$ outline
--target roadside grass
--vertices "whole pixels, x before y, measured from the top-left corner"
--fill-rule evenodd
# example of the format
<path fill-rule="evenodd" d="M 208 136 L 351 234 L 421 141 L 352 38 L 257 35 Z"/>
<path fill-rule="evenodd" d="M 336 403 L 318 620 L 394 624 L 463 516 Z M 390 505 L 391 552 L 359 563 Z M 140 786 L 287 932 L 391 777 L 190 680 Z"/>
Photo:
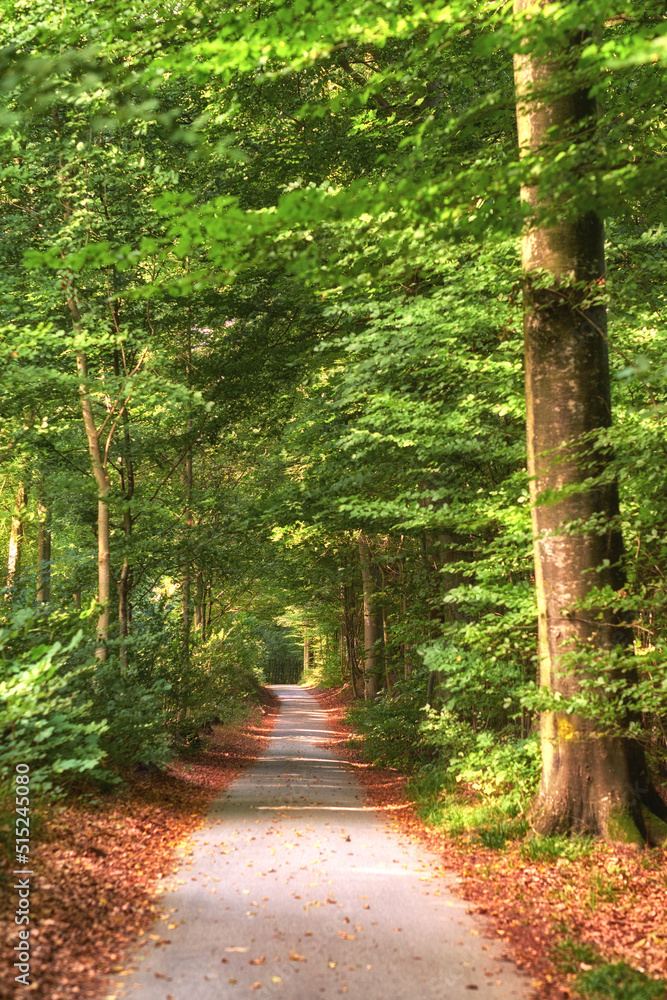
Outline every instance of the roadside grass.
<path fill-rule="evenodd" d="M 667 995 L 667 981 L 653 979 L 622 961 L 609 963 L 591 946 L 570 937 L 565 937 L 554 945 L 553 956 L 556 966 L 562 974 L 571 978 L 571 984 L 574 991 L 582 1000 L 664 1000 Z"/>

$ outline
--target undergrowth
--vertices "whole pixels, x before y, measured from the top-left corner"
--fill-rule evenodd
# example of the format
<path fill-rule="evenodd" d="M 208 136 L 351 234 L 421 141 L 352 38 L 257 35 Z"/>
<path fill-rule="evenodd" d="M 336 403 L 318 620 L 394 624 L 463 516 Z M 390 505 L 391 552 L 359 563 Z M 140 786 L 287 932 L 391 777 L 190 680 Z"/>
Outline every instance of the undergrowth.
<path fill-rule="evenodd" d="M 664 1000 L 667 996 L 667 981 L 653 979 L 622 961 L 610 963 L 605 961 L 590 945 L 566 936 L 554 946 L 554 957 L 557 967 L 562 974 L 574 976 L 573 985 L 576 995 L 583 1000 Z"/>

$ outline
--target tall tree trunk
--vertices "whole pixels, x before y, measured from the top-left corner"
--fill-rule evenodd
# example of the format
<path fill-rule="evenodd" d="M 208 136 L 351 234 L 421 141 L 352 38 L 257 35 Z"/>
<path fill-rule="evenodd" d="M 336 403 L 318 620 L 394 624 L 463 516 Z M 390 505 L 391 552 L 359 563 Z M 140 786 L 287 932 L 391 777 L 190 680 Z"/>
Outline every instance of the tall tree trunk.
<path fill-rule="evenodd" d="M 12 514 L 8 553 L 6 592 L 6 597 L 11 599 L 12 592 L 16 590 L 19 584 L 21 573 L 22 553 L 25 536 L 25 516 L 27 508 L 27 490 L 23 481 L 18 486 L 14 509 Z"/>
<path fill-rule="evenodd" d="M 41 494 L 38 500 L 38 561 L 37 584 L 37 601 L 43 604 L 48 604 L 50 600 L 51 580 L 51 544 L 50 511 Z"/>
<path fill-rule="evenodd" d="M 110 561 L 110 527 L 109 504 L 110 484 L 102 452 L 87 385 L 88 374 L 86 354 L 80 350 L 76 356 L 77 370 L 79 377 L 79 391 L 84 425 L 86 433 L 93 472 L 98 491 L 97 539 L 98 543 L 98 601 L 102 609 L 98 618 L 97 631 L 98 643 L 95 655 L 98 660 L 106 661 L 107 655 L 106 643 L 109 637 L 111 584 Z M 80 319 L 77 306 L 73 303 L 76 319 Z"/>
<path fill-rule="evenodd" d="M 190 443 L 188 449 L 183 472 L 183 480 L 186 491 L 185 529 L 185 549 L 181 572 L 181 605 L 182 625 L 181 642 L 184 659 L 189 660 L 190 650 L 191 610 L 191 560 L 189 551 L 193 521 L 191 508 L 193 479 L 192 443 Z M 190 314 L 190 309 L 188 306 L 188 328 L 186 354 L 186 377 L 188 388 L 190 383 L 192 345 L 191 340 L 192 332 Z M 188 424 L 188 434 L 192 429 L 192 420 Z"/>
<path fill-rule="evenodd" d="M 578 614 L 575 607 L 596 587 L 621 588 L 622 539 L 618 527 L 618 499 L 615 481 L 585 485 L 609 467 L 609 451 L 591 446 L 585 435 L 610 425 L 611 416 L 605 306 L 591 303 L 595 288 L 605 282 L 603 222 L 592 211 L 570 220 L 529 228 L 522 241 L 528 464 L 531 492 L 535 571 L 539 619 L 540 684 L 569 698 L 578 690 L 582 668 L 571 667 L 578 648 L 598 651 L 602 656 L 631 642 L 631 631 L 609 613 L 596 622 L 594 613 Z M 541 721 L 543 772 L 541 787 L 532 812 L 532 823 L 537 832 L 568 831 L 601 833 L 608 840 L 642 844 L 660 824 L 643 815 L 641 799 L 648 784 L 642 752 L 628 740 L 599 735 L 589 719 L 557 712 L 544 714 Z M 584 141 L 597 110 L 586 89 L 569 91 L 564 84 L 564 60 L 570 54 L 573 70 L 580 38 L 546 61 L 524 54 L 515 57 L 518 132 L 521 155 L 547 154 L 556 134 L 574 147 Z M 533 210 L 553 207 L 536 187 L 526 186 L 521 195 Z M 561 491 L 557 502 L 539 503 L 538 498 L 547 491 Z M 533 0 L 515 0 L 515 12 L 533 7 Z"/>
<path fill-rule="evenodd" d="M 346 589 L 345 584 L 341 584 L 339 592 L 340 606 L 339 654 L 340 664 L 341 681 L 344 683 L 348 674 L 348 667 L 346 651 L 347 644 L 346 639 L 347 612 L 346 603 Z"/>
<path fill-rule="evenodd" d="M 93 473 L 98 492 L 97 538 L 98 546 L 98 599 L 101 609 L 97 625 L 97 636 L 98 642 L 95 655 L 98 660 L 106 662 L 107 656 L 106 642 L 109 636 L 111 582 L 110 553 L 110 521 L 109 512 L 110 484 L 107 472 L 106 458 L 101 449 L 99 435 L 95 421 L 87 383 L 88 379 L 87 357 L 83 349 L 76 352 L 76 364 L 79 381 L 79 396 Z M 72 316 L 74 331 L 81 336 L 81 313 L 72 289 L 68 282 L 67 288 L 68 294 L 67 304 Z"/>
<path fill-rule="evenodd" d="M 194 626 L 200 630 L 202 643 L 204 643 L 206 636 L 206 588 L 203 570 L 197 570 L 195 577 Z"/>
<path fill-rule="evenodd" d="M 183 654 L 187 658 L 189 657 L 191 622 L 191 561 L 189 553 L 190 535 L 193 524 L 192 512 L 190 507 L 192 491 L 193 474 L 192 453 L 189 449 L 186 459 L 183 476 L 186 489 L 187 503 L 185 514 L 186 525 L 184 558 L 182 567 L 181 584 L 182 643 Z"/>
<path fill-rule="evenodd" d="M 130 632 L 131 615 L 132 568 L 130 560 L 130 550 L 133 526 L 132 505 L 135 483 L 130 431 L 130 417 L 127 398 L 122 403 L 123 443 L 120 466 L 121 484 L 124 497 L 123 522 L 124 550 L 120 575 L 117 584 L 118 596 L 119 652 L 122 667 L 128 666 L 127 638 Z M 120 351 L 114 350 L 114 368 L 116 376 L 120 378 L 121 374 Z"/>
<path fill-rule="evenodd" d="M 369 701 L 376 697 L 378 689 L 377 666 L 377 643 L 379 636 L 377 611 L 374 606 L 374 596 L 375 590 L 372 572 L 370 547 L 365 536 L 360 533 L 359 538 L 359 547 L 363 592 L 364 640 L 363 668 L 364 684 L 364 698 Z"/>

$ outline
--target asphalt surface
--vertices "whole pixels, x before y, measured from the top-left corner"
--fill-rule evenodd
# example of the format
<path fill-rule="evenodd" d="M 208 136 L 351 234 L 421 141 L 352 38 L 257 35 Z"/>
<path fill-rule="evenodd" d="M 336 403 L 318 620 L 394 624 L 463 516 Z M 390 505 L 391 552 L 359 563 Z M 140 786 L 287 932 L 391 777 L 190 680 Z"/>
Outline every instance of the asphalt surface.
<path fill-rule="evenodd" d="M 531 997 L 529 979 L 503 957 L 502 943 L 489 937 L 481 920 L 466 912 L 466 903 L 452 892 L 452 879 L 440 872 L 438 859 L 407 839 L 392 820 L 369 804 L 351 766 L 317 743 L 331 737 L 325 714 L 312 695 L 297 686 L 275 686 L 282 708 L 265 754 L 211 805 L 206 826 L 196 833 L 181 853 L 181 867 L 169 880 L 161 901 L 164 914 L 138 942 L 127 968 L 117 978 L 109 997 L 142 1000 L 261 1000 L 328 1000 L 346 995 L 351 1000 L 464 1000 L 474 995 L 494 1000 Z"/>

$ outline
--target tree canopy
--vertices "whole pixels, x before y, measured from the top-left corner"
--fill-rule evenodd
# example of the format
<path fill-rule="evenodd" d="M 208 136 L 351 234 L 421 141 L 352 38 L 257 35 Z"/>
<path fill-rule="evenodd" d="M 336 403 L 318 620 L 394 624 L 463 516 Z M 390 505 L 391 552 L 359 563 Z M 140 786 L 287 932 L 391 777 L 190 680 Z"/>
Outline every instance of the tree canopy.
<path fill-rule="evenodd" d="M 477 774 L 481 757 L 514 753 L 516 782 L 533 794 L 539 774 L 538 715 L 542 714 L 542 758 L 580 742 L 609 762 L 621 747 L 631 763 L 614 819 L 571 803 L 545 807 L 547 762 L 534 823 L 641 842 L 663 838 L 665 812 L 651 784 L 665 769 L 665 391 L 664 311 L 667 207 L 664 91 L 667 23 L 655 4 L 634 0 L 617 15 L 602 3 L 387 2 L 212 4 L 22 3 L 0 3 L 0 161 L 2 545 L 7 569 L 0 644 L 4 767 L 29 755 L 46 790 L 85 770 L 105 781 L 129 763 L 164 760 L 172 741 L 186 740 L 248 696 L 271 661 L 299 659 L 375 702 L 386 747 L 407 739 L 418 762 L 438 760 L 445 774 Z M 583 552 L 560 591 L 546 554 L 555 541 Z M 550 608 L 551 660 L 545 670 L 546 617 L 538 629 L 537 592 Z M 583 350 L 584 332 L 597 352 L 572 362 L 569 343 Z M 545 387 L 537 409 L 523 380 Z M 581 399 L 579 421 L 560 419 Z M 564 636 L 561 621 L 587 622 Z M 551 364 L 547 341 L 566 359 Z"/>

